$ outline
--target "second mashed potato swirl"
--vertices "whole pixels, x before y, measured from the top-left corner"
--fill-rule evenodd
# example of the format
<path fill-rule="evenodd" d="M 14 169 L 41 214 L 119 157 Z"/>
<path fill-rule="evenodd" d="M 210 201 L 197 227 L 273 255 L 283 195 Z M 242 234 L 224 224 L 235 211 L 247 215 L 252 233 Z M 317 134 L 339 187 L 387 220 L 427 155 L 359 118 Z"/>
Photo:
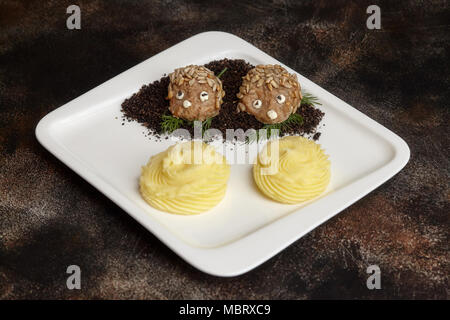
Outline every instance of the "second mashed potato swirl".
<path fill-rule="evenodd" d="M 142 167 L 142 174 L 140 180 L 140 190 L 143 197 L 149 204 L 158 209 L 172 213 L 189 215 L 207 211 L 219 203 L 225 195 L 226 186 L 230 173 L 230 167 L 223 156 L 215 152 L 214 148 L 198 141 L 192 141 L 178 144 L 170 147 L 165 151 L 152 157 L 146 166 Z"/>
<path fill-rule="evenodd" d="M 253 173 L 255 181 L 259 189 L 268 197 L 279 202 L 290 204 L 298 203 L 309 200 L 321 194 L 326 188 L 330 180 L 330 163 L 327 156 L 323 151 L 318 144 L 305 138 L 296 136 L 289 136 L 278 140 L 269 142 L 258 156 L 257 162 L 254 166 Z M 272 151 L 271 144 L 276 142 L 279 143 L 277 151 Z M 277 152 L 280 158 L 275 157 L 270 152 Z M 270 172 L 270 168 L 274 168 L 275 172 Z"/>

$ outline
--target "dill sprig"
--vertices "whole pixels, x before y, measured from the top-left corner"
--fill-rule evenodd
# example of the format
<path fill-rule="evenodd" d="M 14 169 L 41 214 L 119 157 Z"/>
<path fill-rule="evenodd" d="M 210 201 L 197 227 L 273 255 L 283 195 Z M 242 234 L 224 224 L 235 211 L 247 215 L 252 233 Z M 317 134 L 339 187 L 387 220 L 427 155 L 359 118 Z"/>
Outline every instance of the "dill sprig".
<path fill-rule="evenodd" d="M 261 128 L 266 130 L 266 138 L 269 139 L 272 134 L 273 130 L 278 130 L 280 134 L 281 133 L 283 125 L 283 123 L 278 123 L 274 124 L 266 124 Z M 260 133 L 258 130 L 258 137 L 260 140 L 261 136 L 259 135 Z M 286 119 L 285 121 L 287 121 Z"/>
<path fill-rule="evenodd" d="M 171 115 L 162 115 L 161 120 L 160 126 L 162 130 L 162 132 L 167 133 L 171 133 L 177 129 L 179 129 L 184 123 L 184 121 Z"/>
<path fill-rule="evenodd" d="M 301 105 L 313 105 L 311 106 L 318 105 L 322 105 L 319 101 L 317 97 L 312 95 L 309 93 L 304 93 L 301 101 Z"/>
<path fill-rule="evenodd" d="M 264 138 L 268 139 L 272 136 L 273 130 L 278 130 L 280 134 L 287 131 L 289 129 L 296 125 L 302 125 L 303 123 L 303 118 L 300 114 L 296 113 L 289 115 L 289 118 L 284 121 L 280 123 L 270 124 L 266 124 L 260 129 L 265 129 L 266 131 L 266 136 L 261 136 L 262 132 L 258 131 L 256 131 L 254 135 L 248 136 L 245 142 L 250 143 L 256 140 L 259 141 L 259 140 Z"/>
<path fill-rule="evenodd" d="M 281 123 L 284 128 L 293 126 L 294 125 L 302 125 L 303 123 L 303 118 L 300 114 L 296 113 L 292 114 L 291 114 L 288 119 Z"/>
<path fill-rule="evenodd" d="M 210 128 L 212 123 L 213 117 L 212 117 L 210 118 L 209 118 L 202 122 L 202 134 L 204 134 L 204 132 Z"/>
<path fill-rule="evenodd" d="M 177 118 L 172 115 L 170 115 L 164 114 L 166 115 L 162 115 L 161 120 L 160 126 L 162 130 L 163 133 L 167 133 L 169 134 L 185 125 L 194 127 L 195 125 L 195 121 L 190 121 Z M 207 119 L 201 123 L 202 127 L 202 137 L 206 131 L 211 127 L 213 117 Z"/>
<path fill-rule="evenodd" d="M 215 117 L 212 117 L 202 121 L 201 120 L 202 137 L 206 131 L 211 127 L 212 119 Z M 187 121 L 187 120 L 185 121 L 188 126 L 192 126 L 194 129 L 196 125 L 196 121 L 197 123 L 200 121 L 196 120 L 192 121 Z"/>
<path fill-rule="evenodd" d="M 298 125 L 302 125 L 303 123 L 303 118 L 300 114 L 296 113 L 294 113 L 289 116 L 286 120 L 280 123 L 272 124 L 268 124 L 264 125 L 262 129 L 266 129 L 267 131 L 267 140 L 272 134 L 272 130 L 279 130 L 279 134 L 284 132 L 293 126 Z"/>
<path fill-rule="evenodd" d="M 228 69 L 226 66 L 217 76 L 217 78 L 220 78 Z"/>

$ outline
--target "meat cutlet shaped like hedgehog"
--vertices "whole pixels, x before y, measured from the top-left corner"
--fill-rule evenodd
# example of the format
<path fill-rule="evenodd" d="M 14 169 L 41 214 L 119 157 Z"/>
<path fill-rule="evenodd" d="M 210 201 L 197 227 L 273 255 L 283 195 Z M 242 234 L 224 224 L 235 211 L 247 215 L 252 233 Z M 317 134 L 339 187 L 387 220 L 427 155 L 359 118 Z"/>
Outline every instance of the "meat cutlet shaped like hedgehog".
<path fill-rule="evenodd" d="M 176 117 L 191 121 L 197 120 L 201 122 L 218 114 L 222 103 L 222 99 L 225 94 L 223 90 L 221 81 L 216 77 L 212 71 L 202 66 L 190 65 L 185 67 L 177 69 L 169 75 L 170 81 L 168 88 L 168 94 L 167 98 L 170 102 L 169 110 Z"/>
<path fill-rule="evenodd" d="M 238 111 L 244 111 L 254 116 L 259 121 L 266 124 L 271 124 L 283 122 L 293 113 L 295 113 L 301 102 L 302 97 L 301 92 L 300 85 L 295 74 L 289 74 L 286 69 L 278 65 L 258 65 L 247 73 L 243 78 L 243 82 L 237 95 L 240 100 L 238 104 Z"/>

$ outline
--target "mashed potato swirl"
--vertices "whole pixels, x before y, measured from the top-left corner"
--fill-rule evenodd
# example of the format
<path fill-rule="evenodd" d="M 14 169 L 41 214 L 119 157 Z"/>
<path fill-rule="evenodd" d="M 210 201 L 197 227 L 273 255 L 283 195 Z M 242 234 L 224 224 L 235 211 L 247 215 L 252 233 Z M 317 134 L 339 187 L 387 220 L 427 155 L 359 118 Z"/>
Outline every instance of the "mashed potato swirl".
<path fill-rule="evenodd" d="M 268 142 L 264 148 L 260 153 L 256 162 L 253 168 L 254 179 L 261 192 L 270 198 L 281 203 L 293 204 L 303 202 L 311 199 L 321 194 L 326 188 L 330 180 L 330 161 L 318 144 L 305 138 L 296 136 L 290 136 L 277 140 Z M 279 157 L 274 157 L 271 153 L 277 151 L 273 151 L 270 144 L 279 141 L 278 150 Z M 267 174 L 268 168 L 273 168 L 276 170 L 271 174 Z"/>
<path fill-rule="evenodd" d="M 225 195 L 226 187 L 230 172 L 230 167 L 223 156 L 215 152 L 214 148 L 200 141 L 190 141 L 171 146 L 167 150 L 152 157 L 146 165 L 142 167 L 142 173 L 140 179 L 140 192 L 145 201 L 157 209 L 176 214 L 187 215 L 196 214 L 207 211 L 217 205 Z"/>

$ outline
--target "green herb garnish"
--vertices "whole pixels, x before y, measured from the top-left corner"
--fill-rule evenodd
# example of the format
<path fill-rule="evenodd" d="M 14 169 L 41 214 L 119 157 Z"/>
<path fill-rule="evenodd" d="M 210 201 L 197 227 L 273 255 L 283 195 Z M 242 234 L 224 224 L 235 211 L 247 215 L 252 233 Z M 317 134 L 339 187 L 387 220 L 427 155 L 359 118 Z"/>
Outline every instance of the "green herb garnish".
<path fill-rule="evenodd" d="M 302 98 L 301 103 L 301 105 L 313 105 L 311 106 L 318 105 L 323 105 L 319 102 L 318 98 L 308 93 L 305 93 Z"/>
<path fill-rule="evenodd" d="M 226 66 L 217 76 L 217 78 L 219 78 L 226 72 L 228 68 Z"/>
<path fill-rule="evenodd" d="M 300 114 L 296 113 L 292 114 L 291 114 L 288 119 L 281 123 L 283 128 L 289 127 L 293 125 L 302 125 L 303 123 L 303 118 Z"/>
<path fill-rule="evenodd" d="M 204 132 L 208 130 L 211 126 L 212 121 L 213 117 L 209 118 L 202 122 L 202 134 L 204 134 Z"/>
<path fill-rule="evenodd" d="M 250 143 L 256 140 L 257 141 L 264 138 L 268 139 L 272 136 L 273 130 L 278 130 L 280 134 L 287 131 L 289 129 L 293 126 L 298 125 L 302 125 L 303 123 L 303 118 L 300 114 L 294 113 L 289 116 L 289 118 L 284 121 L 280 123 L 270 124 L 266 124 L 259 130 L 265 129 L 266 131 L 266 137 L 260 135 L 263 133 L 258 130 L 256 131 L 254 135 L 248 136 L 246 140 L 246 143 Z"/>
<path fill-rule="evenodd" d="M 174 117 L 173 115 L 162 115 L 161 120 L 160 126 L 162 130 L 163 133 L 167 133 L 169 134 L 185 125 L 186 125 L 194 127 L 195 125 L 195 121 L 189 121 Z M 202 137 L 204 134 L 211 126 L 212 121 L 213 117 L 211 117 L 201 123 L 202 127 Z"/>
<path fill-rule="evenodd" d="M 294 113 L 289 116 L 286 120 L 280 123 L 272 124 L 268 124 L 264 125 L 262 129 L 266 129 L 267 131 L 267 139 L 271 137 L 272 131 L 273 130 L 278 129 L 280 134 L 286 131 L 293 126 L 298 125 L 302 125 L 303 123 L 303 118 L 300 114 L 296 113 Z"/>
<path fill-rule="evenodd" d="M 161 120 L 160 126 L 163 132 L 166 133 L 171 133 L 182 126 L 184 122 L 182 119 L 169 115 L 162 115 Z"/>

